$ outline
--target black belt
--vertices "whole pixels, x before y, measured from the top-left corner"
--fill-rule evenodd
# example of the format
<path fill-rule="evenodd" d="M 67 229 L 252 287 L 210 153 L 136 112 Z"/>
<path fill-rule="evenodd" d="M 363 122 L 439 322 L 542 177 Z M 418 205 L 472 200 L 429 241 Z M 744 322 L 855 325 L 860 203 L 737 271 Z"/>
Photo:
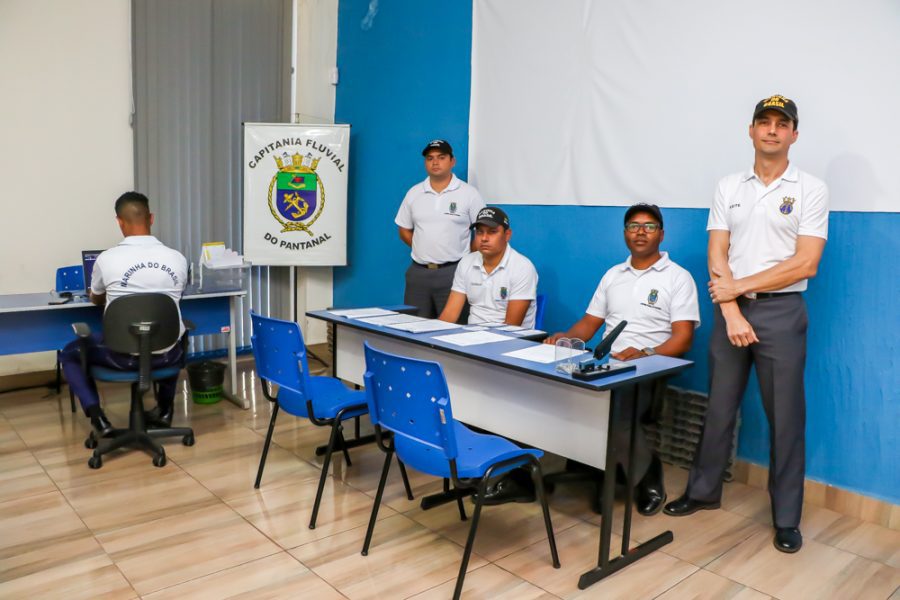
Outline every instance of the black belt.
<path fill-rule="evenodd" d="M 460 261 L 456 261 L 443 263 L 426 263 L 424 264 L 413 261 L 413 265 L 423 268 L 430 269 L 440 269 L 446 267 L 455 265 Z"/>
<path fill-rule="evenodd" d="M 763 292 L 743 294 L 742 298 L 753 300 L 767 299 L 779 297 L 785 297 L 793 295 L 798 295 L 802 293 L 798 291 L 792 292 Z"/>

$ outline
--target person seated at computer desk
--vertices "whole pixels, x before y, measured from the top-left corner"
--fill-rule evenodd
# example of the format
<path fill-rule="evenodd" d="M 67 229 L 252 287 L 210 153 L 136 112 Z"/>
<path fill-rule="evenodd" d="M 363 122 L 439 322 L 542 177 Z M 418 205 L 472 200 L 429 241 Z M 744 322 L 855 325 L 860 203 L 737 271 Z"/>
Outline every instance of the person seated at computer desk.
<path fill-rule="evenodd" d="M 116 219 L 124 238 L 118 245 L 100 254 L 95 263 L 88 292 L 91 302 L 103 306 L 123 296 L 138 293 L 165 293 L 178 303 L 183 293 L 188 273 L 187 261 L 181 253 L 164 245 L 150 233 L 153 220 L 147 197 L 137 192 L 125 192 L 115 202 Z M 82 370 L 80 354 L 81 341 L 77 340 L 66 345 L 60 355 L 60 360 L 66 379 L 98 435 L 102 437 L 109 434 L 113 428 L 101 407 L 95 381 Z M 123 370 L 137 369 L 137 357 L 112 352 L 102 344 L 102 334 L 94 333 L 88 340 L 88 364 Z M 157 423 L 171 425 L 177 377 L 158 380 L 157 407 L 148 413 L 148 418 Z M 155 355 L 152 364 L 153 368 L 162 368 L 180 362 L 183 351 L 179 341 L 173 346 Z M 186 331 L 182 323 L 180 335 Z"/>
<path fill-rule="evenodd" d="M 695 328 L 700 325 L 696 283 L 687 271 L 669 259 L 668 253 L 658 251 L 664 237 L 662 213 L 656 205 L 636 204 L 627 209 L 624 218 L 624 240 L 631 254 L 628 260 L 609 269 L 602 278 L 583 317 L 566 332 L 553 334 L 544 343 L 554 344 L 562 337 L 590 340 L 605 322 L 609 331 L 624 319 L 628 323 L 613 344 L 611 358 L 624 361 L 651 355 L 681 356 L 690 349 Z M 640 481 L 635 489 L 636 507 L 641 514 L 652 515 L 659 511 L 666 499 L 661 462 L 643 434 L 635 437 L 635 472 Z M 630 436 L 630 420 L 620 411 L 620 422 L 616 429 L 621 447 L 627 447 Z M 637 408 L 641 416 L 652 410 L 652 400 L 646 399 Z M 600 479 L 602 471 L 596 470 L 596 477 Z"/>

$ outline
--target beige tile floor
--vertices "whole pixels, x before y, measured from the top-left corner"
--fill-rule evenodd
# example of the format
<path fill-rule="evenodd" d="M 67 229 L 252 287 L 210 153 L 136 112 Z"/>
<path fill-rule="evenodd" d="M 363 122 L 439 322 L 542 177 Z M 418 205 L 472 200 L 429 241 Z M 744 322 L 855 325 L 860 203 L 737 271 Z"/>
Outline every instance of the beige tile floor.
<path fill-rule="evenodd" d="M 261 490 L 252 488 L 271 408 L 258 389 L 247 388 L 254 407 L 245 412 L 226 402 L 210 406 L 192 405 L 182 387 L 177 422 L 192 424 L 198 436 L 195 447 L 183 447 L 176 439 L 167 445 L 168 465 L 156 469 L 142 452 L 111 455 L 100 470 L 89 470 L 83 440 L 89 429 L 85 418 L 69 413 L 68 398 L 37 389 L 0 394 L 0 598 L 236 598 L 449 598 L 452 592 L 468 526 L 460 521 L 454 504 L 423 512 L 405 496 L 397 468 L 392 469 L 369 556 L 359 554 L 382 463 L 382 454 L 373 446 L 351 450 L 352 467 L 338 459 L 328 480 L 316 530 L 307 527 L 322 459 L 314 456 L 314 447 L 326 441 L 327 431 L 283 413 L 279 418 Z M 464 597 L 523 599 L 568 598 L 677 599 L 864 598 L 900 600 L 900 533 L 808 504 L 802 524 L 806 546 L 796 555 L 779 554 L 771 545 L 768 498 L 764 491 L 741 484 L 727 484 L 722 509 L 677 519 L 661 515 L 633 520 L 633 537 L 641 542 L 668 528 L 674 532 L 675 542 L 587 590 L 577 590 L 577 578 L 596 561 L 600 518 L 590 510 L 585 484 L 560 484 L 551 498 L 551 511 L 563 568 L 553 570 L 538 506 L 521 504 L 485 508 L 466 582 Z M 120 387 L 103 387 L 105 407 L 113 421 L 127 421 L 127 391 Z M 416 498 L 441 488 L 438 480 L 410 471 Z M 686 471 L 667 467 L 667 486 L 673 496 L 683 489 Z M 257 384 L 250 361 L 243 361 L 241 381 L 250 386 Z M 560 467 L 558 457 L 547 457 L 546 470 Z"/>

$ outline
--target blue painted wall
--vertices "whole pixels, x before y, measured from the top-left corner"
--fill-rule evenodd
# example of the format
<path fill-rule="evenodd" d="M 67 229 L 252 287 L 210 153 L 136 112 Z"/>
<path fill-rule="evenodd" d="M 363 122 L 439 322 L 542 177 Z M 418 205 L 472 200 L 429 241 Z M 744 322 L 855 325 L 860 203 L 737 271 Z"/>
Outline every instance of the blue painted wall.
<path fill-rule="evenodd" d="M 430 138 L 443 137 L 452 141 L 458 160 L 457 175 L 466 178 L 471 36 L 471 0 L 436 4 L 412 0 L 383 1 L 369 28 L 363 24 L 370 3 L 366 0 L 341 0 L 339 16 L 338 61 L 342 80 L 337 90 L 336 120 L 352 124 L 349 218 L 349 267 L 335 269 L 334 302 L 341 305 L 402 302 L 403 273 L 409 261 L 408 248 L 399 241 L 393 219 L 407 188 L 425 177 L 419 151 Z M 900 357 L 900 309 L 900 214 L 832 213 L 829 240 L 819 274 L 806 294 L 810 317 L 809 352 L 807 372 L 807 476 L 900 504 Z M 628 256 L 622 240 L 621 208 L 593 207 L 506 206 L 513 226 L 513 245 L 533 260 L 540 274 L 540 289 L 549 296 L 546 323 L 549 330 L 562 330 L 581 316 L 604 270 Z M 689 357 L 697 365 L 674 384 L 706 392 L 708 372 L 706 354 L 712 307 L 702 292 L 707 280 L 705 261 L 705 209 L 667 209 L 664 249 L 693 274 L 701 290 L 701 326 Z M 768 427 L 753 382 L 744 404 L 739 456 L 766 465 L 768 454 Z"/>

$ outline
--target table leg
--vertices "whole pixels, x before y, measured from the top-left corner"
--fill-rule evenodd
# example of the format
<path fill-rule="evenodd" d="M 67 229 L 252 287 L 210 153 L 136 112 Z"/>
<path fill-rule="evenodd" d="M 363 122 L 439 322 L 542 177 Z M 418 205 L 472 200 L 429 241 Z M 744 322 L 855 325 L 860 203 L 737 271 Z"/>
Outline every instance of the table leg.
<path fill-rule="evenodd" d="M 625 524 L 623 528 L 623 538 L 622 553 L 617 557 L 610 559 L 611 532 L 612 528 L 616 465 L 621 449 L 615 446 L 614 427 L 616 410 L 626 410 L 626 403 L 631 405 L 630 413 L 632 428 L 628 450 L 629 466 L 627 480 L 627 495 L 633 494 L 632 480 L 637 422 L 637 401 L 639 393 L 647 393 L 652 382 L 642 382 L 639 386 L 647 389 L 640 389 L 634 385 L 612 390 L 610 400 L 606 463 L 606 469 L 603 488 L 601 532 L 598 566 L 580 576 L 578 584 L 579 589 L 584 589 L 609 576 L 673 541 L 674 537 L 671 531 L 665 531 L 648 541 L 629 550 L 631 501 L 626 501 Z"/>
<path fill-rule="evenodd" d="M 232 295 L 229 299 L 229 317 L 228 350 L 228 361 L 230 377 L 230 389 L 224 394 L 225 398 L 242 408 L 246 410 L 250 408 L 249 401 L 238 394 L 237 358 L 235 333 L 237 316 L 237 297 Z"/>

